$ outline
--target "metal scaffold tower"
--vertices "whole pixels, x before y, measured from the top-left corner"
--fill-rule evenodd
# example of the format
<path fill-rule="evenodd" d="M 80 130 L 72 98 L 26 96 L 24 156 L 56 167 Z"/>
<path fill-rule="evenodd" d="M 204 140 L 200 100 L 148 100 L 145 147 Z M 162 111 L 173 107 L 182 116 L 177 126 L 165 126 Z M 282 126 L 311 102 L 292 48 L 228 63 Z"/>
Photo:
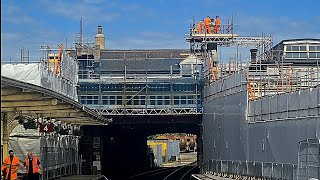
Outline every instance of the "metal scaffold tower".
<path fill-rule="evenodd" d="M 208 33 L 205 31 L 200 32 L 196 29 L 194 24 L 190 29 L 189 34 L 186 34 L 186 41 L 190 43 L 190 52 L 198 56 L 204 63 L 205 68 L 204 71 L 204 78 L 209 79 L 204 83 L 215 81 L 219 79 L 218 58 L 218 46 L 223 47 L 251 47 L 257 49 L 257 61 L 261 62 L 272 58 L 272 54 L 270 50 L 272 46 L 272 37 L 263 35 L 259 37 L 260 36 L 251 36 L 243 37 L 233 32 L 234 28 L 233 21 L 229 22 L 225 25 L 219 25 L 219 29 L 221 26 L 221 31 L 216 32 L 212 33 Z"/>

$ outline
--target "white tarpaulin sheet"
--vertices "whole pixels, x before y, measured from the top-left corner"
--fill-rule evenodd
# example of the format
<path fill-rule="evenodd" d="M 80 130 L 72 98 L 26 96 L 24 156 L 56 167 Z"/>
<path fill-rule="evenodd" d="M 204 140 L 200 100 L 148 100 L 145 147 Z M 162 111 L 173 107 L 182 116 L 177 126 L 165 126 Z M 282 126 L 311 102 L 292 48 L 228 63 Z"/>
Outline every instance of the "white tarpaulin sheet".
<path fill-rule="evenodd" d="M 78 101 L 77 94 L 76 86 L 78 81 L 78 76 L 77 72 L 78 70 L 78 66 L 76 62 L 70 58 L 64 58 L 67 60 L 62 61 L 62 71 L 60 75 L 56 75 L 53 71 L 49 70 L 45 62 L 40 63 L 22 64 L 1 64 L 1 76 L 12 78 L 17 80 L 29 83 L 46 88 L 50 89 L 65 95 L 77 101 Z"/>
<path fill-rule="evenodd" d="M 2 64 L 1 67 L 1 76 L 4 76 L 15 79 L 25 82 L 33 84 L 40 86 L 41 84 L 41 69 L 40 64 Z"/>

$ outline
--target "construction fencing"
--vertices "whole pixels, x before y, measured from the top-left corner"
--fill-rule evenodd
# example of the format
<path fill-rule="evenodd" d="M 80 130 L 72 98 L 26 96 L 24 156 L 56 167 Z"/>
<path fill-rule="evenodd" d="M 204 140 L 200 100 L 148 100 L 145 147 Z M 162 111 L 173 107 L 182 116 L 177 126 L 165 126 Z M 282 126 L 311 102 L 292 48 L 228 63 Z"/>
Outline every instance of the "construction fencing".
<path fill-rule="evenodd" d="M 213 174 L 215 173 L 221 176 L 233 178 L 236 177 L 252 177 L 261 178 L 280 179 L 284 179 L 297 180 L 297 170 L 298 166 L 291 164 L 269 163 L 256 162 L 244 161 L 236 161 L 216 160 L 210 160 L 201 166 L 201 173 L 209 173 Z"/>
<path fill-rule="evenodd" d="M 320 85 L 315 87 L 297 91 L 289 93 L 280 94 L 269 97 L 264 97 L 253 101 L 249 101 L 248 108 L 248 122 L 268 121 L 272 120 L 276 120 L 293 119 L 314 116 L 320 116 Z"/>
<path fill-rule="evenodd" d="M 320 144 L 319 139 L 315 138 L 317 139 L 307 139 L 303 141 L 299 142 L 298 164 L 298 172 L 297 177 L 298 175 L 298 180 L 313 179 L 311 178 L 319 179 L 320 175 L 320 166 L 319 162 L 320 158 L 319 153 L 320 148 Z"/>
<path fill-rule="evenodd" d="M 78 155 L 78 151 L 79 137 L 71 136 L 59 136 L 55 137 L 51 136 L 40 137 L 40 151 L 42 162 L 43 169 L 42 176 L 43 179 L 51 179 L 62 178 L 60 177 L 76 174 L 81 174 L 81 161 Z"/>

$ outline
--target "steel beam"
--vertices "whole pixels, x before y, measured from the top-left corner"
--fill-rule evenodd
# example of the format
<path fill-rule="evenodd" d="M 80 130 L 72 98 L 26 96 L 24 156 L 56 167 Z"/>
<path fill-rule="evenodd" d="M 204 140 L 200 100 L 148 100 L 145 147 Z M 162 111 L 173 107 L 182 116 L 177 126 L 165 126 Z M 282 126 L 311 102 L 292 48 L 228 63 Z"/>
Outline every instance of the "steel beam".
<path fill-rule="evenodd" d="M 1 97 L 1 101 L 16 101 L 33 100 L 40 99 L 47 98 L 45 99 L 51 98 L 53 97 L 46 97 L 42 94 L 36 93 L 27 93 L 23 94 L 22 92 L 22 94 L 6 95 L 2 95 Z"/>
<path fill-rule="evenodd" d="M 22 92 L 22 90 L 21 89 L 13 88 L 1 88 L 1 96 L 10 95 L 16 94 Z"/>
<path fill-rule="evenodd" d="M 47 114 L 62 113 L 77 113 L 82 111 L 75 109 L 71 109 L 65 108 L 63 109 L 54 109 L 50 110 L 52 109 L 48 110 L 50 109 L 42 110 L 28 110 L 22 111 L 22 114 Z M 48 107 L 50 107 L 49 105 Z"/>
<path fill-rule="evenodd" d="M 80 117 L 87 117 L 85 113 L 80 112 L 66 113 L 54 112 L 56 113 L 40 113 L 39 115 L 43 117 L 59 118 L 68 118 L 68 117 L 72 118 L 75 117 L 73 118 Z M 30 114 L 29 112 L 28 114 Z"/>
<path fill-rule="evenodd" d="M 67 110 L 71 108 L 74 108 L 70 105 L 66 105 L 58 104 L 60 105 L 51 106 L 53 105 L 45 106 L 35 106 L 19 107 L 1 107 L 1 111 L 3 112 L 4 110 L 4 112 L 11 111 L 46 111 L 63 110 Z"/>
<path fill-rule="evenodd" d="M 12 102 L 1 102 L 1 107 L 14 107 L 31 106 L 49 106 L 53 105 L 53 106 L 58 104 L 58 100 L 56 99 L 50 99 L 52 100 L 42 101 L 28 101 Z"/>

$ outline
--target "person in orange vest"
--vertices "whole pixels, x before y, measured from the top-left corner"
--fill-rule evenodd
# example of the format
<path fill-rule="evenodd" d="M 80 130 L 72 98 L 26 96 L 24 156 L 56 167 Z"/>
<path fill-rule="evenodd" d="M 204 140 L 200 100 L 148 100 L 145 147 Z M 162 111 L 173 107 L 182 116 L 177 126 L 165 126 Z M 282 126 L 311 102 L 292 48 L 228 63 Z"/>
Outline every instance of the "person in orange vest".
<path fill-rule="evenodd" d="M 211 22 L 212 22 L 210 17 L 208 16 L 204 19 L 205 29 L 206 33 L 211 33 L 211 27 L 210 26 Z"/>
<path fill-rule="evenodd" d="M 28 179 L 31 180 L 39 180 L 40 178 L 39 170 L 42 169 L 41 164 L 37 156 L 33 156 L 32 152 L 28 152 L 28 155 L 27 153 L 28 158 L 26 158 L 24 164 L 26 167 L 26 171 L 28 175 Z"/>
<path fill-rule="evenodd" d="M 199 34 L 203 33 L 202 32 L 203 26 L 203 22 L 204 21 L 200 20 L 197 27 Z"/>
<path fill-rule="evenodd" d="M 14 151 L 13 150 L 9 150 L 9 156 L 5 158 L 3 163 L 1 167 L 1 171 L 3 172 L 3 176 L 4 180 L 16 180 L 17 178 L 17 172 L 19 168 L 20 164 L 19 158 L 18 157 L 14 155 Z"/>
<path fill-rule="evenodd" d="M 220 22 L 221 24 L 219 17 L 220 16 L 216 16 L 214 29 L 214 33 L 219 33 L 220 31 Z"/>

